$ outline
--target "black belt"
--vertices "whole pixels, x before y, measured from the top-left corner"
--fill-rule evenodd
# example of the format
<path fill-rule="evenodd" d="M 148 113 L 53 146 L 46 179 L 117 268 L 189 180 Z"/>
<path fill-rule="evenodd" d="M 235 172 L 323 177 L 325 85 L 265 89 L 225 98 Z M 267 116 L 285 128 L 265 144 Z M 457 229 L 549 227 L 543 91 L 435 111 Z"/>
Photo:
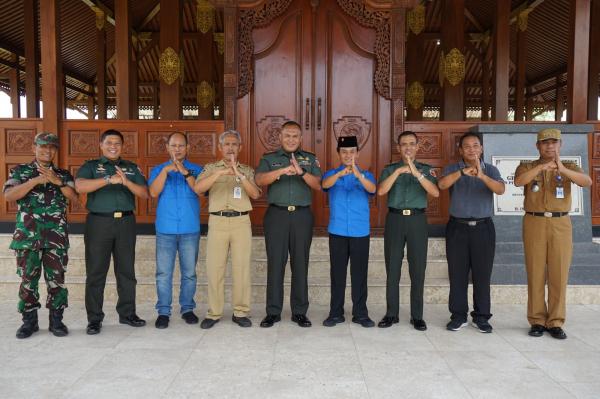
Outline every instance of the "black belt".
<path fill-rule="evenodd" d="M 113 212 L 90 212 L 90 214 L 97 216 L 108 217 L 117 218 L 121 218 L 121 217 L 133 215 L 135 213 L 132 211 L 115 211 Z"/>
<path fill-rule="evenodd" d="M 540 217 L 560 217 L 568 215 L 568 212 L 526 212 L 526 214 L 527 214 Z"/>
<path fill-rule="evenodd" d="M 228 217 L 235 217 L 239 216 L 246 215 L 250 212 L 248 211 L 241 212 L 233 211 L 221 211 L 217 212 L 210 212 L 211 215 L 214 215 Z"/>
<path fill-rule="evenodd" d="M 308 208 L 311 206 L 288 205 L 290 206 L 281 206 L 273 204 L 269 204 L 272 206 L 279 209 L 286 210 L 289 212 L 293 212 L 300 209 Z"/>
<path fill-rule="evenodd" d="M 388 208 L 389 212 L 397 214 L 401 214 L 405 216 L 409 216 L 419 214 L 423 214 L 426 210 L 421 208 L 399 209 L 390 207 Z"/>
<path fill-rule="evenodd" d="M 477 219 L 471 218 L 460 218 L 452 217 L 451 215 L 450 220 L 458 222 L 458 223 L 467 225 L 471 226 L 475 226 L 482 223 L 490 221 L 491 219 L 490 217 Z"/>

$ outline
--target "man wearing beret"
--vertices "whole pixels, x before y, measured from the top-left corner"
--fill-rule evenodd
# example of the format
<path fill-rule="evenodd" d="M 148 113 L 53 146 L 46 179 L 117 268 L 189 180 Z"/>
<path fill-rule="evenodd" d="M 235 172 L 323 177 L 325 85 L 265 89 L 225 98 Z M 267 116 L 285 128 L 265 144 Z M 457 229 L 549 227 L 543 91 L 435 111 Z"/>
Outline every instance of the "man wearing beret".
<path fill-rule="evenodd" d="M 323 174 L 322 189 L 329 194 L 330 218 L 328 229 L 329 235 L 329 247 L 331 267 L 330 273 L 331 279 L 331 298 L 329 315 L 322 325 L 330 327 L 345 321 L 344 314 L 344 304 L 348 261 L 351 261 L 352 309 L 352 322 L 357 323 L 365 327 L 374 327 L 374 322 L 369 318 L 366 304 L 367 298 L 367 282 L 370 236 L 370 224 L 369 197 L 376 192 L 376 184 L 374 176 L 369 171 L 360 169 L 356 163 L 358 156 L 358 141 L 356 136 L 343 136 L 338 139 L 337 151 L 340 161 L 340 166 Z"/>
<path fill-rule="evenodd" d="M 573 183 L 582 187 L 589 187 L 593 181 L 573 162 L 560 161 L 561 130 L 549 128 L 538 132 L 536 145 L 540 156 L 538 160 L 531 162 L 522 162 L 516 170 L 514 182 L 515 186 L 524 187 L 523 241 L 528 282 L 528 301 L 527 316 L 530 326 L 529 336 L 541 337 L 546 330 L 555 339 L 566 339 L 567 335 L 562 328 L 566 314 L 566 291 L 568 280 L 568 274 L 572 256 L 572 228 L 569 212 L 571 208 L 571 188 Z M 546 301 L 545 293 L 546 283 L 548 287 L 548 300 Z"/>
<path fill-rule="evenodd" d="M 73 176 L 66 170 L 57 168 L 53 163 L 59 147 L 59 138 L 53 133 L 40 133 L 35 137 L 33 148 L 35 159 L 30 163 L 19 165 L 12 169 L 3 189 L 6 201 L 16 201 L 18 206 L 15 230 L 10 248 L 15 250 L 17 261 L 17 272 L 21 278 L 19 293 L 18 311 L 22 314 L 23 324 L 16 333 L 16 337 L 20 339 L 26 338 L 39 330 L 37 310 L 41 307 L 39 300 L 38 283 L 43 269 L 48 291 L 46 306 L 49 310 L 49 329 L 55 336 L 62 337 L 68 335 L 68 329 L 62 322 L 63 312 L 67 305 L 68 292 L 65 283 L 65 273 L 68 261 L 67 253 L 69 246 L 66 215 L 67 201 L 76 202 L 78 197 L 74 189 Z"/>

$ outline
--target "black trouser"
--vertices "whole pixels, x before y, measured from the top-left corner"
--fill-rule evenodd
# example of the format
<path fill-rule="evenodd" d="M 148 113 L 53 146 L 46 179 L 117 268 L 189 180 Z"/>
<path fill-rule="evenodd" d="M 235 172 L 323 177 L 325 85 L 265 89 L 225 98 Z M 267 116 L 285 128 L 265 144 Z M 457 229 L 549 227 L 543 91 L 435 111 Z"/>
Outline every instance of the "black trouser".
<path fill-rule="evenodd" d="M 291 270 L 291 287 L 290 300 L 292 314 L 306 314 L 309 305 L 308 296 L 308 283 L 307 278 L 310 248 L 312 240 L 313 216 L 309 207 L 297 208 L 293 212 L 270 205 L 265 214 L 263 223 L 265 236 L 267 259 L 267 273 L 266 314 L 271 315 L 279 315 L 282 311 L 284 291 L 283 285 L 285 270 L 289 251 Z"/>
<path fill-rule="evenodd" d="M 451 216 L 446 228 L 446 252 L 450 284 L 449 307 L 452 319 L 467 321 L 469 272 L 470 270 L 473 284 L 473 299 L 474 309 L 471 315 L 474 321 L 481 320 L 487 320 L 492 316 L 490 312 L 491 305 L 490 300 L 490 282 L 495 252 L 495 229 L 491 217 L 472 226 L 459 222 Z"/>
<path fill-rule="evenodd" d="M 88 322 L 101 322 L 104 317 L 103 308 L 104 291 L 111 255 L 113 256 L 118 298 L 116 309 L 120 316 L 126 317 L 135 313 L 136 282 L 134 266 L 135 261 L 136 227 L 135 216 L 131 215 L 120 218 L 115 218 L 88 214 L 84 234 L 86 269 L 86 281 L 85 300 Z"/>
<path fill-rule="evenodd" d="M 395 317 L 399 316 L 399 284 L 401 276 L 401 268 L 404 255 L 404 247 L 407 246 L 407 254 L 411 284 L 410 296 L 411 310 L 411 317 L 416 320 L 423 320 L 423 297 L 428 245 L 428 232 L 426 215 L 422 213 L 405 216 L 401 214 L 389 212 L 386 218 L 384 237 L 384 249 L 387 279 L 386 284 L 386 295 L 387 305 L 386 316 Z"/>
<path fill-rule="evenodd" d="M 351 278 L 351 292 L 353 305 L 352 314 L 354 318 L 364 318 L 368 317 L 368 313 L 366 304 L 367 298 L 367 282 L 370 236 L 360 237 L 349 237 L 329 234 L 329 245 L 331 269 L 330 271 L 331 283 L 331 299 L 329 316 L 336 317 L 344 315 L 344 309 L 345 294 L 348 260 L 350 260 Z"/>

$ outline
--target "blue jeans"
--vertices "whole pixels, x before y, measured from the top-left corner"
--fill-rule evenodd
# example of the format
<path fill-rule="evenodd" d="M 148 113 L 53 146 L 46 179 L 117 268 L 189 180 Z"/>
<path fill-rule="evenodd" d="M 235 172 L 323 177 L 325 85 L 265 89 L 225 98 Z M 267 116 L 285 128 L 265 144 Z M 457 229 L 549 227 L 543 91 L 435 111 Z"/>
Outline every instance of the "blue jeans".
<path fill-rule="evenodd" d="M 179 252 L 179 259 L 181 275 L 181 280 L 179 300 L 181 314 L 188 312 L 193 311 L 196 306 L 194 299 L 196 288 L 197 279 L 196 272 L 196 265 L 198 257 L 200 233 L 186 234 L 163 234 L 156 232 L 156 276 L 157 298 L 156 309 L 159 315 L 171 316 L 172 292 L 172 285 L 173 275 L 176 253 Z"/>

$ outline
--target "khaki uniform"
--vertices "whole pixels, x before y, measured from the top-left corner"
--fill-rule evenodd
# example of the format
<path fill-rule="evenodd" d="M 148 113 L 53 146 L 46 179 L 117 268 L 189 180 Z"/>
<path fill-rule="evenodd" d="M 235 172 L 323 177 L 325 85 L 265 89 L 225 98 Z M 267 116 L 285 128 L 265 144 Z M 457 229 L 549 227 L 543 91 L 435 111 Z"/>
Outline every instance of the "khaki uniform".
<path fill-rule="evenodd" d="M 224 281 L 228 253 L 231 249 L 232 267 L 232 298 L 233 312 L 236 317 L 247 317 L 250 310 L 251 288 L 251 279 L 250 270 L 252 231 L 248 212 L 252 210 L 250 199 L 245 191 L 239 178 L 227 175 L 219 177 L 208 192 L 209 202 L 209 216 L 207 240 L 207 255 L 208 307 L 207 318 L 217 320 L 222 317 L 224 305 Z M 217 170 L 227 168 L 223 161 L 207 164 L 199 178 L 207 177 Z M 238 164 L 237 169 L 250 181 L 254 180 L 254 170 L 246 165 Z M 225 217 L 218 214 L 226 211 Z"/>
<path fill-rule="evenodd" d="M 523 239 L 528 282 L 528 306 L 527 315 L 530 325 L 539 324 L 548 328 L 560 327 L 564 324 L 566 311 L 566 291 L 568 280 L 568 274 L 572 256 L 572 227 L 570 218 L 567 214 L 571 207 L 571 180 L 564 176 L 559 180 L 557 171 L 546 171 L 541 173 L 533 180 L 524 187 L 524 209 L 526 213 L 523 220 Z M 542 161 L 522 161 L 515 173 L 515 177 L 539 165 Z M 580 172 L 583 171 L 573 162 L 563 162 L 566 168 Z M 556 192 L 561 183 L 564 191 L 564 198 L 557 198 Z M 548 285 L 548 300 L 546 304 L 545 291 L 546 280 Z M 531 189 L 536 185 L 540 187 L 536 193 Z M 541 215 L 532 215 L 533 212 Z M 560 212 L 566 215 L 559 216 Z"/>

